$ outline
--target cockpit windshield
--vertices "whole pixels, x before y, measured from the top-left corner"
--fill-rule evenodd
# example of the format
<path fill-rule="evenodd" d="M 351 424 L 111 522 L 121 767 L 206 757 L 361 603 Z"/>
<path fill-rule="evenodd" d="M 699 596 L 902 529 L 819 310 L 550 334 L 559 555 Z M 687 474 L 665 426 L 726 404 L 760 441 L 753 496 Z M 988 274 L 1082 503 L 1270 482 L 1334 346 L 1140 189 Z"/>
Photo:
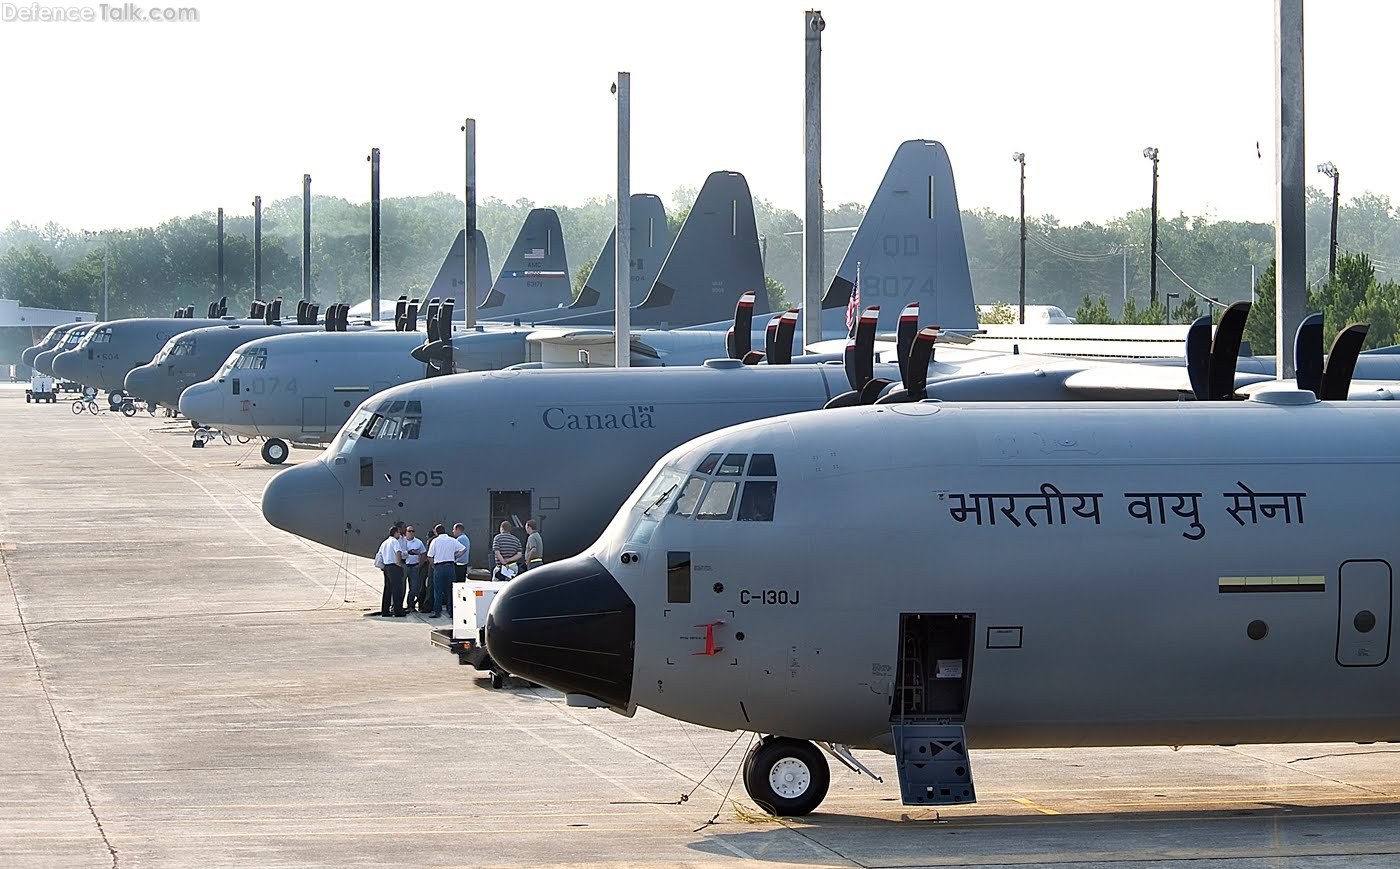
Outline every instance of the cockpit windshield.
<path fill-rule="evenodd" d="M 254 347 L 241 350 L 231 355 L 226 361 L 216 376 L 221 377 L 234 371 L 251 369 L 261 370 L 266 368 L 267 360 L 267 349 L 263 347 Z"/>
<path fill-rule="evenodd" d="M 165 344 L 152 362 L 158 366 L 167 359 L 174 357 L 186 357 L 194 355 L 196 348 L 195 337 L 178 337 L 172 339 Z"/>
<path fill-rule="evenodd" d="M 88 344 L 102 344 L 110 342 L 112 335 L 112 329 L 109 327 L 104 327 L 91 332 L 88 338 Z"/>
<path fill-rule="evenodd" d="M 378 405 L 360 430 L 365 438 L 376 440 L 417 440 L 421 432 L 422 419 L 421 400 L 386 400 Z"/>
<path fill-rule="evenodd" d="M 776 462 L 773 453 L 711 453 L 704 457 L 689 474 L 677 465 L 667 465 L 641 486 L 630 511 L 619 515 L 618 520 L 633 522 L 626 539 L 640 546 L 648 543 L 660 522 L 666 517 L 702 521 L 773 521 L 776 507 L 777 479 Z M 611 536 L 616 529 L 610 527 L 605 536 Z"/>
<path fill-rule="evenodd" d="M 371 409 L 362 407 L 356 410 L 352 417 L 340 431 L 329 449 L 332 454 L 341 455 L 351 451 L 364 430 L 365 425 L 373 414 Z"/>
<path fill-rule="evenodd" d="M 90 331 L 92 327 L 75 328 L 66 335 L 62 346 L 66 348 L 72 348 L 79 344 L 82 340 Z"/>

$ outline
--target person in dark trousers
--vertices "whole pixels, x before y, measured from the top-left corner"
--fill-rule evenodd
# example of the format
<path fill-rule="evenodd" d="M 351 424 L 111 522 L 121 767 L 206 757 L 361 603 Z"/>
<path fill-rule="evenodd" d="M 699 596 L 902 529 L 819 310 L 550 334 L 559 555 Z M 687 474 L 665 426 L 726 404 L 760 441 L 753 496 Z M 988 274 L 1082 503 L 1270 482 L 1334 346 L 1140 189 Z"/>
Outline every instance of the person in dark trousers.
<path fill-rule="evenodd" d="M 434 603 L 432 617 L 439 617 L 445 608 L 450 619 L 453 611 L 452 585 L 456 572 L 455 560 L 464 548 L 456 539 L 447 533 L 444 525 L 438 524 L 434 529 L 434 537 L 428 547 L 427 554 L 432 566 L 433 599 Z"/>
<path fill-rule="evenodd" d="M 375 560 L 381 565 L 384 581 L 380 617 L 405 616 L 406 612 L 398 606 L 402 599 L 404 578 L 403 557 L 400 546 L 400 533 L 396 524 L 389 529 L 389 536 L 382 542 Z"/>
<path fill-rule="evenodd" d="M 543 561 L 543 547 L 542 538 L 539 533 L 538 524 L 534 518 L 526 521 L 525 528 L 528 536 L 523 559 L 522 570 L 530 570 L 542 565 Z"/>
<path fill-rule="evenodd" d="M 466 534 L 463 523 L 456 523 L 453 527 L 452 532 L 457 542 L 464 547 L 455 560 L 455 581 L 460 582 L 464 581 L 468 578 L 471 544 L 470 537 Z"/>
<path fill-rule="evenodd" d="M 426 545 L 417 537 L 414 526 L 406 526 L 400 544 L 404 557 L 407 591 L 405 609 L 410 612 L 416 609 L 420 612 L 427 612 L 429 603 L 427 599 L 430 593 L 426 585 L 425 565 Z"/>
<path fill-rule="evenodd" d="M 519 540 L 512 532 L 512 524 L 508 521 L 503 521 L 500 525 L 500 532 L 494 537 L 492 545 L 493 557 L 495 564 L 493 571 L 493 578 L 499 580 L 510 580 L 518 573 L 522 550 Z"/>

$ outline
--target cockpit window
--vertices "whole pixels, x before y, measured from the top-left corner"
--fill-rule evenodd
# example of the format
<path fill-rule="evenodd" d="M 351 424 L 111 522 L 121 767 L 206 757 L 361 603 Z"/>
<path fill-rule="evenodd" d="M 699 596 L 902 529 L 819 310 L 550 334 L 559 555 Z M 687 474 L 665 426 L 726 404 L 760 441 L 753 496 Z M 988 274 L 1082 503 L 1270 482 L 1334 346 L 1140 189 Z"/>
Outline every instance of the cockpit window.
<path fill-rule="evenodd" d="M 777 477 L 776 466 L 773 453 L 757 453 L 752 456 L 747 475 L 754 477 Z"/>
<path fill-rule="evenodd" d="M 113 331 L 109 328 L 104 328 L 95 331 L 90 334 L 89 341 L 90 344 L 100 344 L 110 342 Z"/>
<path fill-rule="evenodd" d="M 343 454 L 351 450 L 355 442 L 362 433 L 367 422 L 373 414 L 369 409 L 360 408 L 346 425 L 342 428 L 331 450 L 337 454 Z"/>
<path fill-rule="evenodd" d="M 721 458 L 723 454 L 719 453 L 711 453 L 700 464 L 697 469 L 697 473 L 708 474 L 712 473 Z"/>
<path fill-rule="evenodd" d="M 231 370 L 242 370 L 246 369 L 261 370 L 266 368 L 267 358 L 267 348 L 249 348 L 238 353 L 233 362 Z"/>
<path fill-rule="evenodd" d="M 675 492 L 685 478 L 684 474 L 673 468 L 666 468 L 656 477 L 646 489 L 638 501 L 638 505 L 644 505 L 643 516 L 663 512 L 658 510 Z"/>
<path fill-rule="evenodd" d="M 65 347 L 71 347 L 79 344 L 92 328 L 90 327 L 83 329 L 75 329 L 69 332 L 65 339 L 64 344 Z"/>
<path fill-rule="evenodd" d="M 731 480 L 715 480 L 706 492 L 695 515 L 698 520 L 727 520 L 731 518 L 739 483 Z"/>
<path fill-rule="evenodd" d="M 381 403 L 377 411 L 370 417 L 363 430 L 363 436 L 369 439 L 388 440 L 418 440 L 420 435 L 422 418 L 421 401 L 394 400 Z"/>
<path fill-rule="evenodd" d="M 671 514 L 686 517 L 690 516 L 696 505 L 707 481 L 702 477 L 691 477 L 682 489 L 679 497 L 675 502 L 670 510 Z"/>
<path fill-rule="evenodd" d="M 152 362 L 158 365 L 170 358 L 194 356 L 196 347 L 195 340 L 192 336 L 170 340 Z"/>
<path fill-rule="evenodd" d="M 715 472 L 717 476 L 737 476 L 742 475 L 747 456 L 746 454 L 728 454 L 720 465 L 718 470 Z"/>
<path fill-rule="evenodd" d="M 737 521 L 773 521 L 777 484 L 776 480 L 749 480 L 745 482 L 737 516 Z"/>

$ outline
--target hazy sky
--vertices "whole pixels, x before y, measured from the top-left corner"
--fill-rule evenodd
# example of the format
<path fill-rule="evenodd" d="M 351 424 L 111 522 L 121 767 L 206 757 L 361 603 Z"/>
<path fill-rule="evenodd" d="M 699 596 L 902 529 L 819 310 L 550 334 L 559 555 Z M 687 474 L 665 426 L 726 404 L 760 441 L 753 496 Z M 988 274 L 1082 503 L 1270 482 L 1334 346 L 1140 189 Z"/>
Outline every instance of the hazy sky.
<path fill-rule="evenodd" d="M 719 168 L 745 172 L 755 194 L 797 211 L 802 205 L 803 3 L 719 0 L 692 5 L 669 2 L 350 2 L 319 4 L 254 0 L 170 0 L 199 10 L 199 23 L 37 23 L 0 20 L 0 156 L 5 163 L 0 219 L 91 228 L 144 224 L 222 206 L 249 213 L 251 197 L 299 196 L 302 172 L 312 173 L 314 192 L 367 200 L 369 147 L 382 148 L 385 197 L 462 189 L 462 117 L 478 119 L 478 194 L 568 204 L 615 189 L 615 101 L 608 90 L 619 68 L 633 73 L 632 190 L 669 194 Z M 1149 201 L 1150 173 L 1143 146 L 1161 149 L 1161 210 L 1269 221 L 1273 207 L 1273 5 L 1271 0 L 1114 0 L 923 0 L 907 3 L 839 0 L 824 3 L 824 179 L 826 202 L 868 201 L 900 140 L 941 139 L 953 160 L 962 206 L 1016 211 L 1018 178 L 1010 153 L 1027 152 L 1029 209 L 1071 222 L 1115 216 Z M 1309 184 L 1327 184 L 1311 167 L 1329 159 L 1342 169 L 1343 195 L 1397 188 L 1392 42 L 1400 27 L 1400 3 L 1336 0 L 1308 5 L 1306 27 Z"/>

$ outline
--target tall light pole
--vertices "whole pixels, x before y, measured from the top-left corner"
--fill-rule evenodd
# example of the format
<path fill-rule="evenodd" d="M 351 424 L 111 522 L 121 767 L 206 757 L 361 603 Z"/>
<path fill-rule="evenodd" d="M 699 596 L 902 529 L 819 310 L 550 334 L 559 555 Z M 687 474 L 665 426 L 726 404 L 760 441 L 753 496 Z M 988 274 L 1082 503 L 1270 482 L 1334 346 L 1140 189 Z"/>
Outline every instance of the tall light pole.
<path fill-rule="evenodd" d="M 371 213 L 371 232 L 370 243 L 371 265 L 371 306 L 370 321 L 378 321 L 380 304 L 381 228 L 380 176 L 380 148 L 372 148 L 367 160 L 371 165 L 371 191 L 370 195 Z"/>
<path fill-rule="evenodd" d="M 804 346 L 822 340 L 822 320 L 821 301 L 825 287 L 824 266 L 824 201 L 821 177 L 821 35 L 826 25 L 821 11 L 810 9 L 804 13 L 804 208 L 802 321 Z"/>
<path fill-rule="evenodd" d="M 1157 269 L 1156 265 L 1158 229 L 1158 170 L 1159 152 L 1157 148 L 1149 146 L 1143 149 L 1143 156 L 1152 162 L 1152 184 L 1150 238 L 1150 250 L 1149 254 L 1150 268 L 1150 305 L 1155 305 L 1157 298 Z"/>
<path fill-rule="evenodd" d="M 1026 239 L 1025 192 L 1025 153 L 1016 151 L 1012 156 L 1012 160 L 1020 164 L 1020 262 L 1019 285 L 1019 323 L 1025 325 L 1026 287 Z"/>
<path fill-rule="evenodd" d="M 465 136 L 464 245 L 463 321 L 466 328 L 473 329 L 476 325 L 478 298 L 476 250 L 477 214 L 476 187 L 476 128 L 474 119 L 466 118 L 461 128 Z"/>
<path fill-rule="evenodd" d="M 1333 183 L 1333 189 L 1331 211 L 1329 252 L 1329 280 L 1334 279 L 1335 275 L 1337 247 L 1337 233 L 1339 198 L 1339 182 L 1340 172 L 1332 162 L 1328 161 L 1316 166 L 1319 172 L 1332 179 Z"/>
<path fill-rule="evenodd" d="M 103 256 L 103 288 L 102 311 L 102 321 L 106 321 L 108 317 L 109 280 L 108 259 L 108 243 L 105 231 L 96 231 L 82 230 L 85 238 L 101 238 L 103 246 L 102 250 Z"/>
<path fill-rule="evenodd" d="M 615 207 L 615 334 L 614 338 L 615 352 L 614 365 L 618 368 L 630 367 L 630 342 L 631 266 L 630 243 L 631 239 L 630 188 L 630 72 L 619 71 L 612 89 L 617 98 L 617 183 Z"/>
<path fill-rule="evenodd" d="M 311 296 L 311 210 L 312 206 L 311 193 L 311 178 L 310 174 L 303 174 L 303 228 L 302 251 L 302 280 L 303 300 L 310 302 Z"/>
<path fill-rule="evenodd" d="M 262 257 L 262 200 L 260 195 L 254 197 L 252 204 L 254 211 L 254 301 L 262 299 L 261 279 Z"/>

